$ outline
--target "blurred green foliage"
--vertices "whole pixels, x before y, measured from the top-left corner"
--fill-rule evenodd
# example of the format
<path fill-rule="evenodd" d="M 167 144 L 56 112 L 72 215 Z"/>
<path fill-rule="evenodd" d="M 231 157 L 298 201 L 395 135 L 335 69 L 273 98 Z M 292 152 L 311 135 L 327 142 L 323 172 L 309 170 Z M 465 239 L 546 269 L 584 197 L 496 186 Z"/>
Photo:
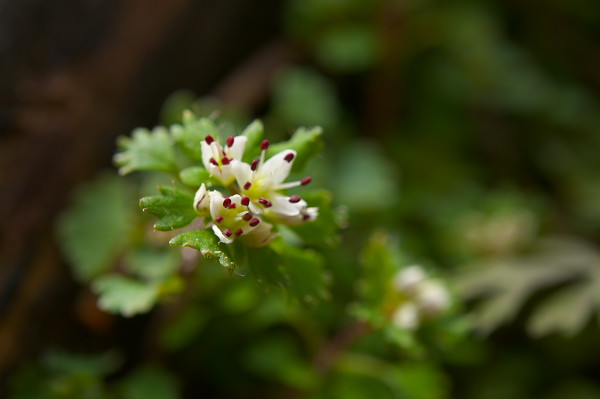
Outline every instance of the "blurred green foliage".
<path fill-rule="evenodd" d="M 135 309 L 113 309 L 125 314 L 154 306 L 154 301 L 167 301 L 151 315 L 165 321 L 156 340 L 166 353 L 163 367 L 178 377 L 187 395 L 210 392 L 213 397 L 288 397 L 298 392 L 309 398 L 495 399 L 514 398 L 586 399 L 600 397 L 597 362 L 600 285 L 598 244 L 600 237 L 600 114 L 598 62 L 594 57 L 600 32 L 600 10 L 592 0 L 535 2 L 451 1 L 290 0 L 283 19 L 284 36 L 302 47 L 304 62 L 281 69 L 272 81 L 269 104 L 262 117 L 266 129 L 292 146 L 321 147 L 313 138 L 325 141 L 324 151 L 306 166 L 315 184 L 334 193 L 301 193 L 319 206 L 332 205 L 314 224 L 280 231 L 285 243 L 308 242 L 310 251 L 295 247 L 279 268 L 270 267 L 286 249 L 250 254 L 251 262 L 230 276 L 209 259 L 199 267 L 183 296 L 181 281 L 171 279 L 187 253 L 164 248 L 171 236 L 146 232 L 150 220 L 123 205 L 131 197 L 122 182 L 105 177 L 83 189 L 59 227 L 67 256 L 82 282 L 109 271 L 119 259 L 130 288 L 139 287 Z M 42 362 L 22 371 L 14 378 L 13 391 L 15 398 L 44 397 L 40 392 L 71 392 L 72 397 L 99 397 L 114 389 L 133 398 L 177 392 L 175 378 L 156 370 L 129 374 L 123 384 L 105 380 L 118 366 L 80 366 L 81 374 Z M 386 306 L 393 276 L 398 270 L 416 262 L 450 285 L 456 302 L 447 313 L 412 332 L 392 326 Z M 181 111 L 189 107 L 198 115 L 213 116 L 214 126 L 201 126 L 230 136 L 249 124 L 248 110 L 233 110 L 185 91 L 174 93 L 163 107 L 162 124 L 181 124 L 171 135 L 191 159 L 201 159 L 193 141 L 204 135 L 187 125 Z M 193 189 L 207 179 L 200 168 L 169 151 L 154 151 L 172 139 L 160 129 L 139 131 L 120 145 L 129 155 L 116 157 L 124 172 L 158 167 Z M 357 318 L 371 325 L 331 359 L 330 368 L 323 372 L 314 361 L 335 342 L 357 333 Z M 158 195 L 151 182 L 172 177 L 135 181 L 142 195 Z M 304 307 L 286 298 L 278 287 L 296 290 L 292 295 L 307 299 Z M 324 131 L 306 130 L 289 139 L 291 127 L 321 125 Z M 253 124 L 245 134 L 256 142 L 264 126 Z M 334 234 L 337 225 L 346 226 L 339 241 Z M 193 236 L 177 238 L 193 247 Z M 111 292 L 107 282 L 96 292 Z M 177 227 L 170 219 L 164 226 Z"/>

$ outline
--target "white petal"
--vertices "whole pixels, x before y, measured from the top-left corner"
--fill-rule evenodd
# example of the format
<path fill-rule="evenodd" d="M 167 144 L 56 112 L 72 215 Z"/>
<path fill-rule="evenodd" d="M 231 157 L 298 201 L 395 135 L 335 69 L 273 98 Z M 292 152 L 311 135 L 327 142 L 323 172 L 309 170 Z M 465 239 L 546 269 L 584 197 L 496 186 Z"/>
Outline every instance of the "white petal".
<path fill-rule="evenodd" d="M 249 208 L 252 213 L 257 214 L 262 214 L 264 210 L 263 206 L 257 205 L 253 202 L 250 202 L 249 204 Z"/>
<path fill-rule="evenodd" d="M 393 321 L 396 326 L 403 329 L 414 330 L 418 326 L 419 320 L 419 316 L 417 307 L 410 303 L 405 304 L 398 307 L 392 316 Z"/>
<path fill-rule="evenodd" d="M 238 160 L 242 160 L 243 155 L 247 141 L 247 137 L 243 136 L 235 136 L 233 145 L 226 150 L 229 157 Z"/>
<path fill-rule="evenodd" d="M 198 210 L 204 210 L 208 208 L 210 200 L 208 194 L 205 184 L 202 184 L 198 190 L 197 191 L 194 198 L 194 208 Z"/>
<path fill-rule="evenodd" d="M 229 244 L 233 242 L 233 239 L 228 237 L 223 234 L 219 228 L 215 225 L 213 225 L 212 228 L 213 232 L 219 237 L 220 241 L 224 243 Z"/>
<path fill-rule="evenodd" d="M 232 183 L 234 179 L 234 175 L 230 165 L 224 165 L 221 167 L 219 179 L 224 186 L 227 186 Z"/>
<path fill-rule="evenodd" d="M 308 215 L 308 219 L 305 220 L 306 222 L 315 220 L 318 216 L 318 207 L 309 207 L 311 208 L 306 208 L 303 213 L 306 215 Z"/>
<path fill-rule="evenodd" d="M 274 204 L 267 211 L 286 216 L 294 216 L 300 214 L 303 208 L 307 206 L 306 202 L 302 200 L 296 203 L 291 203 L 289 200 L 290 197 L 276 194 L 268 198 Z"/>
<path fill-rule="evenodd" d="M 212 193 L 211 191 L 210 202 L 210 209 L 211 217 L 214 219 L 218 218 L 223 208 L 223 201 L 224 199 L 222 194 L 218 191 L 213 191 Z"/>
<path fill-rule="evenodd" d="M 243 235 L 244 240 L 249 246 L 256 247 L 264 246 L 278 235 L 272 233 L 272 228 L 273 226 L 269 223 L 263 221 L 254 228 L 254 229 Z"/>
<path fill-rule="evenodd" d="M 425 271 L 421 267 L 417 265 L 413 265 L 405 268 L 399 271 L 394 278 L 393 284 L 396 290 L 399 292 L 410 294 L 414 293 L 419 285 L 425 280 L 426 276 Z"/>
<path fill-rule="evenodd" d="M 285 150 L 272 157 L 263 164 L 259 171 L 261 178 L 270 183 L 266 184 L 277 185 L 283 182 L 288 176 L 291 170 L 294 161 L 289 162 L 285 160 L 286 156 L 291 153 L 296 157 L 296 152 L 292 150 Z"/>
<path fill-rule="evenodd" d="M 202 156 L 202 161 L 206 169 L 207 168 L 210 172 L 209 166 L 211 165 L 210 160 L 213 156 L 212 154 L 212 150 L 209 144 L 207 144 L 204 140 L 200 142 L 201 146 Z"/>
<path fill-rule="evenodd" d="M 446 309 L 449 305 L 449 301 L 450 301 L 448 293 L 444 286 L 435 281 L 429 281 L 420 287 L 417 295 L 417 299 L 424 312 L 430 315 L 435 315 Z"/>
<path fill-rule="evenodd" d="M 230 163 L 231 169 L 235 177 L 238 184 L 242 189 L 246 182 L 250 181 L 252 177 L 252 171 L 250 165 L 244 162 L 239 161 L 235 160 Z"/>

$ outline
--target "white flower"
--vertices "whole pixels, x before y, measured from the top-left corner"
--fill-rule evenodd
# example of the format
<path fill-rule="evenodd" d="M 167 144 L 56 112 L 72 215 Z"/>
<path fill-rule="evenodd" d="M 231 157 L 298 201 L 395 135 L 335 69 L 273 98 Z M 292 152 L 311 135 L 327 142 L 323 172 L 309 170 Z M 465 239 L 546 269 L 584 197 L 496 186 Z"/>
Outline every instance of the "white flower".
<path fill-rule="evenodd" d="M 271 231 L 272 225 L 263 221 L 254 215 L 248 210 L 249 198 L 241 196 L 237 194 L 225 198 L 219 191 L 211 191 L 209 195 L 210 199 L 210 214 L 213 220 L 212 230 L 219 238 L 221 242 L 228 244 L 232 243 L 236 237 L 243 237 L 249 246 L 260 246 L 265 245 L 272 240 L 275 236 Z"/>
<path fill-rule="evenodd" d="M 264 213 L 268 216 L 288 224 L 297 224 L 315 219 L 318 214 L 317 208 L 308 208 L 306 202 L 297 195 L 287 196 L 279 192 L 282 190 L 307 184 L 311 182 L 311 177 L 306 177 L 299 181 L 284 183 L 291 170 L 296 154 L 294 150 L 284 150 L 265 161 L 266 151 L 270 143 L 265 140 L 261 145 L 262 152 L 259 160 L 253 161 L 251 165 L 243 162 L 235 161 L 231 163 L 234 174 L 242 194 L 250 198 L 250 210 L 255 213 L 260 214 Z"/>
<path fill-rule="evenodd" d="M 232 162 L 235 160 L 241 160 L 244 152 L 247 139 L 245 136 L 232 136 L 226 139 L 226 147 L 222 147 L 220 143 L 211 136 L 209 135 L 201 142 L 202 156 L 202 160 L 205 167 L 214 178 L 218 179 L 225 187 L 233 182 L 234 178 L 232 171 Z"/>
<path fill-rule="evenodd" d="M 405 268 L 399 271 L 396 275 L 393 282 L 395 289 L 399 292 L 408 293 L 406 294 L 414 293 L 419 285 L 426 279 L 426 275 L 422 267 L 417 265 L 413 265 Z"/>
<path fill-rule="evenodd" d="M 420 317 L 419 312 L 417 308 L 414 304 L 410 303 L 406 303 L 399 306 L 395 311 L 392 316 L 393 323 L 398 327 L 404 329 L 413 330 L 418 327 Z"/>
<path fill-rule="evenodd" d="M 436 281 L 427 281 L 419 287 L 416 296 L 417 303 L 426 314 L 431 315 L 435 315 L 447 309 L 450 303 L 449 295 L 445 287 L 440 283 Z"/>
<path fill-rule="evenodd" d="M 207 215 L 209 211 L 210 201 L 210 191 L 209 193 L 205 185 L 206 184 L 202 184 L 195 194 L 194 201 L 194 209 L 201 215 L 205 214 Z"/>

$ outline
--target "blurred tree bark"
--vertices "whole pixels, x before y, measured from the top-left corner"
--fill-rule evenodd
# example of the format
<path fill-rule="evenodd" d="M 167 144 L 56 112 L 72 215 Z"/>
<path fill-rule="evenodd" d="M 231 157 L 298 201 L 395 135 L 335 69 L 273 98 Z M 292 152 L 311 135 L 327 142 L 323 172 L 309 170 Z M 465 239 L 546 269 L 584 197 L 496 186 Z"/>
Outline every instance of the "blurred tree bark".
<path fill-rule="evenodd" d="M 110 165 L 116 135 L 127 134 L 135 125 L 154 125 L 162 100 L 176 88 L 191 88 L 201 95 L 214 90 L 224 76 L 265 42 L 276 36 L 281 4 L 276 0 L 257 3 L 249 0 L 227 0 L 218 2 L 183 0 L 125 0 L 110 2 L 97 0 L 52 2 L 47 0 L 26 0 L 15 2 L 4 0 L 0 2 L 0 130 L 0 183 L 0 218 L 3 228 L 0 234 L 0 377 L 22 359 L 34 355 L 48 344 L 70 343 L 83 349 L 96 345 L 97 337 L 85 336 L 87 330 L 74 318 L 73 303 L 77 289 L 59 255 L 53 233 L 53 220 L 64 206 L 70 189 L 102 167 Z M 216 90 L 235 103 L 235 90 L 226 85 Z M 271 53 L 264 57 L 273 64 L 285 58 Z M 244 104 L 251 100 L 245 93 L 239 101 Z M 252 63 L 252 68 L 261 69 L 261 60 Z M 236 79 L 244 74 L 237 72 Z"/>

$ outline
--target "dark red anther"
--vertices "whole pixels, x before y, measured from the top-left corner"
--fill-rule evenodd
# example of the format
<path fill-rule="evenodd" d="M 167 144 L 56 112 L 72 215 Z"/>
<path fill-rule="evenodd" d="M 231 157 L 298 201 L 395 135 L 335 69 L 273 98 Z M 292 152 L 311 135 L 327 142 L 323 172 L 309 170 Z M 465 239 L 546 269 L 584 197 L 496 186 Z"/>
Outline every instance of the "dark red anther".
<path fill-rule="evenodd" d="M 216 166 L 218 166 L 218 162 L 213 158 L 210 158 L 210 163 Z"/>
<path fill-rule="evenodd" d="M 264 206 L 268 208 L 271 207 L 273 206 L 271 205 L 273 205 L 271 201 L 268 201 Z"/>
<path fill-rule="evenodd" d="M 302 218 L 304 222 L 305 221 L 306 221 L 310 219 L 310 215 L 308 214 L 303 214 Z"/>
<path fill-rule="evenodd" d="M 256 226 L 260 223 L 260 219 L 256 218 L 255 218 L 251 220 L 249 224 L 251 227 L 255 227 Z"/>
<path fill-rule="evenodd" d="M 234 138 L 235 137 L 231 136 L 226 139 L 226 144 L 228 147 L 232 147 L 234 143 Z"/>
<path fill-rule="evenodd" d="M 205 138 L 206 143 L 210 145 L 213 141 L 214 143 L 214 138 L 212 136 L 208 135 Z"/>
<path fill-rule="evenodd" d="M 303 186 L 309 184 L 312 180 L 312 178 L 310 177 L 306 177 L 301 180 L 301 185 Z"/>
<path fill-rule="evenodd" d="M 243 187 L 245 191 L 246 190 L 249 190 L 252 185 L 252 183 L 250 182 L 246 182 Z"/>
<path fill-rule="evenodd" d="M 231 161 L 232 160 L 226 157 L 224 157 L 223 159 L 222 157 L 221 163 L 224 165 L 228 165 Z"/>
<path fill-rule="evenodd" d="M 228 207 L 228 209 L 234 209 L 236 208 L 236 204 L 235 203 L 231 203 Z"/>
<path fill-rule="evenodd" d="M 289 163 L 295 158 L 295 154 L 290 152 L 291 153 L 286 154 L 284 158 L 284 160 L 288 162 Z"/>
<path fill-rule="evenodd" d="M 258 166 L 258 160 L 254 160 L 251 164 L 251 169 L 252 171 L 256 171 L 256 170 Z"/>
<path fill-rule="evenodd" d="M 289 202 L 292 203 L 296 203 L 300 202 L 301 198 L 299 195 L 293 195 L 289 198 Z"/>
<path fill-rule="evenodd" d="M 242 216 L 243 220 L 248 221 L 252 219 L 253 217 L 252 213 L 248 212 L 246 213 L 245 213 L 243 217 Z"/>
<path fill-rule="evenodd" d="M 230 198 L 225 198 L 223 202 L 223 206 L 226 208 L 227 208 L 231 205 L 232 201 Z"/>
<path fill-rule="evenodd" d="M 240 236 L 244 233 L 242 229 L 240 229 L 236 231 L 235 234 L 236 236 Z"/>
<path fill-rule="evenodd" d="M 269 201 L 268 200 L 264 198 L 261 198 L 257 201 L 261 204 L 265 205 L 269 203 Z"/>
<path fill-rule="evenodd" d="M 260 150 L 264 150 L 263 151 L 268 149 L 270 144 L 271 143 L 267 140 L 264 140 L 261 144 L 260 148 L 262 149 Z"/>
<path fill-rule="evenodd" d="M 214 220 L 218 223 L 220 223 L 225 219 L 221 216 L 220 216 L 216 219 Z"/>
<path fill-rule="evenodd" d="M 232 232 L 228 229 L 227 228 L 224 232 L 224 235 L 228 236 L 226 237 L 230 237 L 232 236 Z"/>
<path fill-rule="evenodd" d="M 250 198 L 246 197 L 243 197 L 241 200 L 241 204 L 245 206 L 248 206 L 250 202 Z"/>

